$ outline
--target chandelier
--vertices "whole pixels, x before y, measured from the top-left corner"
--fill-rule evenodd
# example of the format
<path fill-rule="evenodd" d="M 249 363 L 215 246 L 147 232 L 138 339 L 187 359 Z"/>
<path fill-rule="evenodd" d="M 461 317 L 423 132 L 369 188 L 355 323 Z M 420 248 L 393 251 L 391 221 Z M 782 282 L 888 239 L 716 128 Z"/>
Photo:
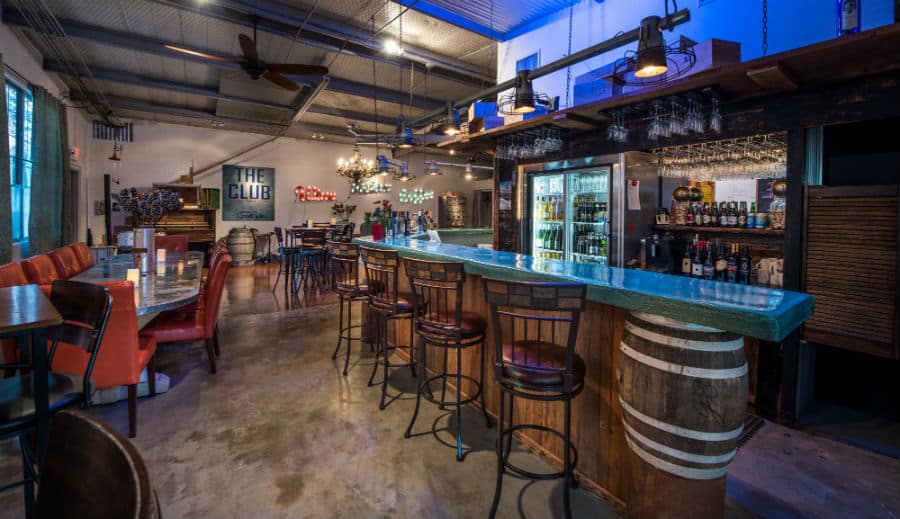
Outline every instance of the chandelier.
<path fill-rule="evenodd" d="M 349 179 L 353 183 L 359 183 L 379 173 L 379 170 L 372 159 L 363 159 L 358 144 L 355 144 L 351 158 L 347 160 L 341 157 L 338 161 L 337 174 Z"/>

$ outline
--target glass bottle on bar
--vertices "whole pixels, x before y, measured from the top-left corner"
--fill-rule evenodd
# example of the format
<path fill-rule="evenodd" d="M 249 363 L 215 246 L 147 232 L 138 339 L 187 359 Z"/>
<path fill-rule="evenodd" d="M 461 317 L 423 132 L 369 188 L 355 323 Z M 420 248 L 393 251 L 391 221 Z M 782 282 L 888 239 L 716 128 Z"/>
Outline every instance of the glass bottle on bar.
<path fill-rule="evenodd" d="M 738 265 L 737 248 L 737 244 L 732 244 L 730 253 L 727 259 L 727 273 L 726 280 L 731 283 L 737 283 Z"/>
<path fill-rule="evenodd" d="M 738 279 L 738 283 L 747 285 L 751 284 L 751 273 L 752 263 L 750 254 L 749 245 L 744 244 L 739 258 Z"/>
<path fill-rule="evenodd" d="M 692 259 L 691 272 L 691 276 L 699 278 L 703 277 L 702 245 L 702 243 L 698 242 L 695 248 L 694 255 Z"/>
<path fill-rule="evenodd" d="M 707 241 L 706 244 L 706 251 L 704 263 L 702 268 L 703 278 L 709 280 L 715 280 L 715 250 L 712 246 L 711 242 Z"/>
<path fill-rule="evenodd" d="M 860 7 L 861 0 L 837 0 L 837 37 L 859 32 L 860 30 Z"/>
<path fill-rule="evenodd" d="M 728 265 L 724 247 L 717 239 L 716 246 L 715 275 L 715 279 L 718 281 L 726 281 Z"/>
<path fill-rule="evenodd" d="M 689 241 L 685 245 L 682 259 L 681 274 L 685 276 L 691 276 L 692 268 L 692 246 Z"/>

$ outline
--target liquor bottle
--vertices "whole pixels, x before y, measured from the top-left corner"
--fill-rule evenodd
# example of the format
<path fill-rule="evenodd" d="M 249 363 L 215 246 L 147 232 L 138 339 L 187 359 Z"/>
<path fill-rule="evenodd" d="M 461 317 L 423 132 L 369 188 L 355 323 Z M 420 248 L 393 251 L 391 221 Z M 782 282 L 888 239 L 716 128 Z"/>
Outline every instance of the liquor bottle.
<path fill-rule="evenodd" d="M 682 260 L 682 264 L 681 271 L 682 275 L 687 276 L 691 276 L 692 266 L 692 245 L 687 244 L 684 249 L 684 254 Z"/>
<path fill-rule="evenodd" d="M 550 207 L 548 197 L 542 197 L 541 203 L 541 207 L 543 212 L 543 220 L 550 220 Z"/>
<path fill-rule="evenodd" d="M 717 204 L 713 202 L 710 209 L 710 226 L 720 226 L 719 214 Z"/>
<path fill-rule="evenodd" d="M 695 218 L 694 209 L 692 205 L 688 210 L 686 216 L 686 225 L 691 226 L 695 225 Z"/>
<path fill-rule="evenodd" d="M 548 227 L 548 233 L 547 238 L 545 242 L 545 248 L 550 250 L 554 250 L 556 228 L 552 225 Z"/>
<path fill-rule="evenodd" d="M 760 210 L 756 215 L 755 226 L 756 229 L 766 229 L 767 215 L 764 211 Z"/>
<path fill-rule="evenodd" d="M 746 227 L 749 229 L 755 228 L 756 224 L 756 207 L 755 202 L 751 202 L 750 209 L 749 213 L 747 213 Z"/>
<path fill-rule="evenodd" d="M 856 33 L 860 31 L 860 7 L 861 0 L 837 0 L 837 36 L 844 36 L 848 34 Z"/>
<path fill-rule="evenodd" d="M 738 277 L 738 283 L 748 285 L 751 283 L 751 260 L 749 246 L 745 244 L 742 250 L 739 258 Z"/>
<path fill-rule="evenodd" d="M 737 244 L 732 244 L 730 253 L 727 259 L 727 281 L 731 283 L 737 283 L 738 264 L 737 249 Z"/>
<path fill-rule="evenodd" d="M 715 249 L 712 247 L 710 242 L 706 242 L 706 255 L 704 263 L 702 268 L 703 278 L 709 280 L 715 280 Z"/>
<path fill-rule="evenodd" d="M 711 222 L 711 216 L 709 207 L 709 203 L 704 203 L 701 209 L 702 223 L 703 226 L 709 226 Z"/>
<path fill-rule="evenodd" d="M 691 276 L 699 278 L 703 276 L 702 246 L 702 245 L 699 241 L 696 248 L 695 247 L 694 255 L 692 259 L 691 272 Z"/>
<path fill-rule="evenodd" d="M 738 214 L 738 227 L 745 228 L 747 227 L 747 219 L 748 219 L 746 202 L 740 202 L 740 210 Z"/>
<path fill-rule="evenodd" d="M 733 202 L 729 204 L 728 217 L 728 227 L 737 227 L 738 223 L 737 207 Z"/>
<path fill-rule="evenodd" d="M 717 239 L 716 249 L 717 253 L 715 264 L 715 279 L 718 281 L 725 281 L 727 273 L 727 260 L 724 247 L 723 245 L 719 244 Z"/>
<path fill-rule="evenodd" d="M 556 230 L 554 245 L 554 249 L 558 251 L 562 251 L 563 247 L 562 242 L 563 244 L 562 227 L 557 225 Z"/>
<path fill-rule="evenodd" d="M 728 224 L 727 207 L 725 202 L 721 202 L 719 212 L 719 227 L 727 227 Z"/>

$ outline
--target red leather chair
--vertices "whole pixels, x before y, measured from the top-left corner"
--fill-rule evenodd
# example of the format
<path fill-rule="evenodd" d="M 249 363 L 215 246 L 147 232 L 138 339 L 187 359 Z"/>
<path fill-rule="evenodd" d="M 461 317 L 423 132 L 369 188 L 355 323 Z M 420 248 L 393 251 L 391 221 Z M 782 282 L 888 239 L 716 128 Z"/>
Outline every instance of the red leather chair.
<path fill-rule="evenodd" d="M 138 332 L 136 307 L 134 299 L 134 284 L 130 281 L 103 282 L 113 299 L 112 309 L 91 377 L 97 389 L 111 388 L 124 385 L 128 386 L 129 437 L 134 437 L 136 433 L 137 384 L 142 371 L 147 367 L 150 396 L 155 395 L 155 373 L 154 356 L 156 349 L 156 339 L 151 335 Z M 89 357 L 84 350 L 65 343 L 60 343 L 54 356 L 52 367 L 53 371 L 69 373 L 79 373 L 83 372 Z"/>
<path fill-rule="evenodd" d="M 164 235 L 164 236 L 155 236 L 155 245 L 157 249 L 165 249 L 167 253 L 178 253 L 183 254 L 188 252 L 188 239 L 187 235 Z"/>
<path fill-rule="evenodd" d="M 54 280 L 63 279 L 50 257 L 45 254 L 41 254 L 21 261 L 21 265 L 29 284 L 50 285 Z"/>
<path fill-rule="evenodd" d="M 5 287 L 18 286 L 28 284 L 28 281 L 23 270 L 21 265 L 18 263 L 10 263 L 0 266 L 0 287 Z"/>
<path fill-rule="evenodd" d="M 208 288 L 209 280 L 211 275 L 214 270 L 220 263 L 222 257 L 228 253 L 227 245 L 221 244 L 217 242 L 212 254 L 209 264 L 207 275 L 202 278 L 199 294 L 197 301 L 188 304 L 180 307 L 176 310 L 185 311 L 192 311 L 205 306 L 205 294 Z M 216 355 L 219 356 L 218 348 L 216 348 Z"/>
<path fill-rule="evenodd" d="M 88 246 L 83 241 L 70 246 L 77 258 L 81 267 L 82 272 L 94 266 L 94 258 Z"/>
<path fill-rule="evenodd" d="M 68 279 L 82 272 L 81 262 L 75 252 L 69 246 L 64 246 L 50 251 L 48 255 L 53 263 L 62 279 Z"/>
<path fill-rule="evenodd" d="M 8 287 L 29 284 L 22 267 L 19 263 L 8 263 L 0 267 L 0 287 Z M 3 362 L 10 364 L 15 363 L 18 358 L 18 348 L 16 339 L 13 338 L 9 339 L 0 339 L 0 349 L 2 352 Z M 12 376 L 12 370 L 6 374 Z"/>
<path fill-rule="evenodd" d="M 168 312 L 164 312 L 155 318 L 141 333 L 155 336 L 158 343 L 164 343 L 180 341 L 193 341 L 203 339 L 206 347 L 211 373 L 216 374 L 215 352 L 218 348 L 218 337 L 216 323 L 217 316 L 226 277 L 233 259 L 226 253 L 216 267 L 209 275 L 208 287 L 204 295 L 205 302 L 195 310 L 183 311 L 178 309 Z"/>

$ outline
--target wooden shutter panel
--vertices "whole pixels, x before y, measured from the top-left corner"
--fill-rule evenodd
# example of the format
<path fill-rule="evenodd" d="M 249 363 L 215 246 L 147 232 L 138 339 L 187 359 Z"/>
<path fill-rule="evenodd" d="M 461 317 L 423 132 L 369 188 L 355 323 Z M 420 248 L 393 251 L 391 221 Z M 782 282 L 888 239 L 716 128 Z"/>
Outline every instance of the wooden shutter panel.
<path fill-rule="evenodd" d="M 898 262 L 898 185 L 837 187 L 813 186 L 807 187 L 804 277 L 804 290 L 815 297 L 815 313 L 805 326 L 804 338 L 809 341 L 885 357 L 898 358 L 897 338 L 898 310 L 897 292 Z"/>

